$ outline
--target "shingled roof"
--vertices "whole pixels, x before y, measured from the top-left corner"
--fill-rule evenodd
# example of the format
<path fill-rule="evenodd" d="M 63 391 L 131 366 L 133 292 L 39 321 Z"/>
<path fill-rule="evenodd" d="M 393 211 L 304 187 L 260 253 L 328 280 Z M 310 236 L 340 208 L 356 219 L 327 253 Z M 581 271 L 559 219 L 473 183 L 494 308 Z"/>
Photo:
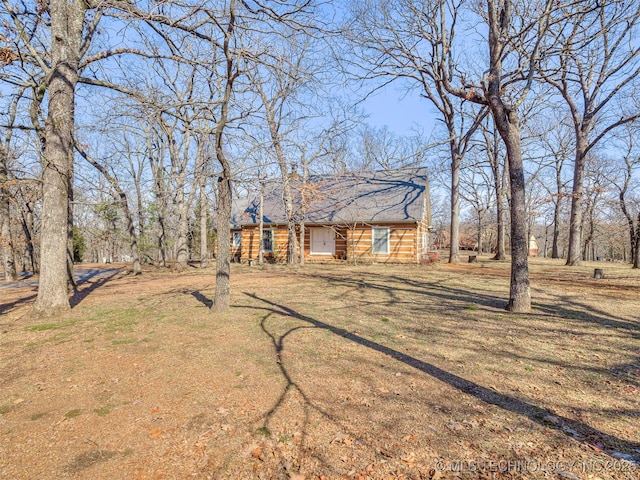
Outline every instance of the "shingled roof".
<path fill-rule="evenodd" d="M 385 222 L 412 223 L 421 220 L 424 216 L 427 205 L 426 193 L 427 189 L 427 168 L 404 168 L 400 169 L 371 172 L 347 173 L 339 175 L 320 175 L 312 176 L 304 183 L 298 179 L 293 184 L 296 217 L 298 221 L 304 216 L 306 224 L 336 224 L 360 222 L 379 223 Z M 265 192 L 263 207 L 263 221 L 268 224 L 286 224 L 282 191 L 280 186 L 274 185 Z M 252 200 L 242 214 L 237 217 L 237 223 L 241 225 L 257 224 L 259 220 L 259 199 Z"/>

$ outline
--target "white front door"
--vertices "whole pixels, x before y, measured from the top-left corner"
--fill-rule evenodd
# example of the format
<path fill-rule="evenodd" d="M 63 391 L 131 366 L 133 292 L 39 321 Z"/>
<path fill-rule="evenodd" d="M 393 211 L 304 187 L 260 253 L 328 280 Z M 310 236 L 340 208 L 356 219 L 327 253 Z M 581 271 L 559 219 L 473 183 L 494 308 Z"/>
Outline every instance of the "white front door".
<path fill-rule="evenodd" d="M 334 231 L 330 228 L 323 227 L 319 228 L 311 228 L 311 254 L 335 255 L 335 236 Z"/>

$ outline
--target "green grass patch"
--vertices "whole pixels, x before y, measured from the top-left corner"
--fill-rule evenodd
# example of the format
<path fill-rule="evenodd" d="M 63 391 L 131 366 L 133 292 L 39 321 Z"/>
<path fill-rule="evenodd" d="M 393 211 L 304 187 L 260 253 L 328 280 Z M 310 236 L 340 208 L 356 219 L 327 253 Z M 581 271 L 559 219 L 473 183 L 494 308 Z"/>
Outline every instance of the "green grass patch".
<path fill-rule="evenodd" d="M 133 344 L 137 342 L 137 338 L 124 338 L 122 339 L 112 340 L 112 345 L 116 346 L 120 345 L 124 345 Z"/>
<path fill-rule="evenodd" d="M 101 417 L 105 416 L 111 413 L 111 409 L 109 406 L 105 406 L 93 410 L 94 413 Z"/>
<path fill-rule="evenodd" d="M 46 416 L 48 414 L 45 412 L 41 412 L 33 414 L 29 417 L 31 421 L 35 421 Z"/>
<path fill-rule="evenodd" d="M 272 434 L 271 430 L 268 427 L 264 426 L 259 428 L 256 430 L 257 433 L 267 437 L 271 436 Z"/>
<path fill-rule="evenodd" d="M 44 324 L 34 325 L 26 328 L 26 330 L 33 331 L 40 331 L 55 330 L 62 329 L 67 327 L 72 326 L 78 321 L 76 320 L 68 320 L 70 321 L 60 322 L 48 323 Z"/>
<path fill-rule="evenodd" d="M 120 318 L 109 321 L 106 322 L 105 331 L 107 333 L 112 333 L 129 332 L 133 331 L 133 327 L 137 325 L 138 321 L 134 318 Z"/>
<path fill-rule="evenodd" d="M 67 412 L 66 412 L 64 416 L 67 418 L 74 418 L 82 414 L 82 410 L 80 409 L 73 409 Z"/>

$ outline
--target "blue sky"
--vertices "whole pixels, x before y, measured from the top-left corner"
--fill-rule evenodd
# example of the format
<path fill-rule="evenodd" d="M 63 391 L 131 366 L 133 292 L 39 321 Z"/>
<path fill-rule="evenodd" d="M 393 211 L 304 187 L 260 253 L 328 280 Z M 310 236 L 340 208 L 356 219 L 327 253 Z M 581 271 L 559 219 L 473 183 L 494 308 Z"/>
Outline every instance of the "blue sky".
<path fill-rule="evenodd" d="M 388 85 L 372 95 L 359 106 L 369 115 L 367 122 L 373 126 L 378 127 L 387 126 L 389 130 L 399 135 L 410 135 L 415 134 L 412 130 L 419 128 L 427 138 L 431 135 L 434 125 L 434 116 L 431 106 L 427 100 L 418 96 L 417 92 L 405 92 L 392 85 Z"/>

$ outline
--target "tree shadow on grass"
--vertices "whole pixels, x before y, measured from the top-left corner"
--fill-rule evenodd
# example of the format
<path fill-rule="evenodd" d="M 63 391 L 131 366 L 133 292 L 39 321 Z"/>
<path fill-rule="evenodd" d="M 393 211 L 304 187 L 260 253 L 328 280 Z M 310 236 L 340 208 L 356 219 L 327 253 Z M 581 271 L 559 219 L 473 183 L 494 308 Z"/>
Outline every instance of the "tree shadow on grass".
<path fill-rule="evenodd" d="M 266 305 L 263 309 L 273 314 L 292 317 L 307 323 L 313 327 L 326 330 L 336 335 L 392 358 L 424 373 L 484 402 L 524 417 L 546 428 L 551 429 L 576 440 L 583 441 L 587 439 L 591 441 L 598 440 L 605 446 L 603 453 L 610 455 L 616 452 L 623 452 L 632 457 L 636 463 L 640 464 L 640 443 L 625 440 L 598 430 L 585 423 L 561 416 L 551 410 L 493 390 L 437 367 L 434 365 L 365 338 L 338 327 L 333 326 L 296 311 L 284 305 L 279 304 L 244 291 L 245 295 Z M 282 349 L 282 336 L 279 340 L 265 330 L 271 338 L 277 353 L 280 367 L 288 383 L 284 392 L 276 404 L 267 414 L 267 420 L 275 412 L 290 389 L 297 386 L 282 367 L 282 360 L 279 356 Z"/>
<path fill-rule="evenodd" d="M 189 292 L 192 296 L 206 307 L 209 309 L 211 309 L 214 303 L 213 300 L 210 299 L 197 290 Z"/>
<path fill-rule="evenodd" d="M 402 292 L 436 299 L 440 302 L 456 302 L 461 310 L 469 303 L 492 309 L 504 310 L 506 302 L 502 301 L 494 296 L 444 285 L 440 283 L 420 281 L 394 275 L 385 275 L 378 272 L 374 274 L 359 273 L 363 278 L 353 278 L 323 273 L 314 274 L 314 278 L 321 278 L 335 285 L 342 285 L 354 288 L 368 288 L 384 292 L 389 296 L 389 301 L 393 303 L 398 301 L 397 293 Z M 539 313 L 546 314 L 621 330 L 636 339 L 640 339 L 640 322 L 636 323 L 613 316 L 603 311 L 575 301 L 567 297 L 561 297 L 562 302 L 568 306 L 543 303 L 535 304 L 533 314 Z"/>
<path fill-rule="evenodd" d="M 70 297 L 69 301 L 72 308 L 77 306 L 79 304 L 88 296 L 97 289 L 102 286 L 122 271 L 118 269 L 104 271 L 106 270 L 100 270 L 90 271 L 85 275 L 79 277 L 78 284 L 78 288 L 74 294 Z M 98 275 L 103 275 L 95 280 L 90 280 Z"/>
<path fill-rule="evenodd" d="M 0 314 L 4 314 L 21 305 L 33 301 L 36 297 L 38 293 L 34 293 L 26 297 L 21 298 L 9 303 L 1 304 L 0 307 Z"/>
<path fill-rule="evenodd" d="M 297 326 L 290 328 L 281 334 L 272 333 L 267 326 L 269 319 L 281 317 L 283 313 L 275 309 L 249 306 L 243 306 L 247 308 L 258 309 L 266 312 L 260 322 L 260 328 L 269 339 L 275 352 L 277 366 L 286 384 L 280 395 L 269 410 L 263 415 L 262 426 L 257 430 L 268 437 L 271 433 L 271 423 L 278 410 L 284 407 L 288 400 L 297 394 L 302 400 L 301 436 L 298 448 L 302 456 L 311 454 L 326 470 L 331 472 L 332 477 L 342 476 L 338 470 L 319 453 L 313 453 L 304 449 L 304 445 L 309 434 L 309 429 L 312 423 L 312 413 L 316 412 L 329 421 L 334 423 L 342 430 L 346 427 L 339 424 L 332 414 L 315 403 L 311 399 L 292 377 L 285 364 L 284 351 L 285 340 L 292 334 L 307 329 L 318 329 L 317 325 Z M 287 472 L 281 465 L 278 472 L 272 472 L 288 477 L 291 472 Z M 244 293 L 256 299 L 263 300 L 256 296 Z"/>

